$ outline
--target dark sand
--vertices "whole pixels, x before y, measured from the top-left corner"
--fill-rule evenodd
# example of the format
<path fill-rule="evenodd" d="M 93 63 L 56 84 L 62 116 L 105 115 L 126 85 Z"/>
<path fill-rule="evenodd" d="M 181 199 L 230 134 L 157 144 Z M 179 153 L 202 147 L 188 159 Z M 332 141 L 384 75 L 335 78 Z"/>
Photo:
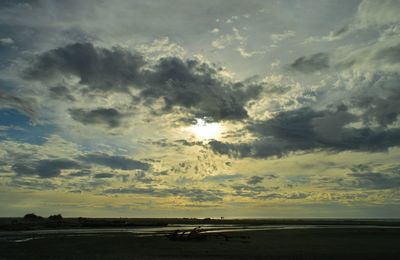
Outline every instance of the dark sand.
<path fill-rule="evenodd" d="M 78 236 L 52 235 L 47 235 L 41 238 L 18 243 L 0 240 L 0 259 L 400 259 L 400 229 L 382 228 L 364 228 L 360 229 L 354 228 L 303 229 L 257 231 L 225 233 L 235 237 L 227 241 L 220 237 L 210 237 L 202 241 L 170 241 L 162 236 L 140 237 L 127 233 L 113 233 Z"/>

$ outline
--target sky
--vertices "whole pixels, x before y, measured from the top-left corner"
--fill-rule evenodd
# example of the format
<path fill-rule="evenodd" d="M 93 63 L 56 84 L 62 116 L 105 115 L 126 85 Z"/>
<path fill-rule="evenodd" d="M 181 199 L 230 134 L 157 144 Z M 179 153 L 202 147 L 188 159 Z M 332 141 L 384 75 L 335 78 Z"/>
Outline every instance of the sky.
<path fill-rule="evenodd" d="M 0 9 L 0 216 L 20 216 L 32 212 L 43 216 L 60 213 L 64 216 L 115 217 L 337 218 L 399 218 L 400 211 L 400 1 L 394 0 L 286 0 L 154 0 L 150 1 L 138 0 L 1 0 Z"/>

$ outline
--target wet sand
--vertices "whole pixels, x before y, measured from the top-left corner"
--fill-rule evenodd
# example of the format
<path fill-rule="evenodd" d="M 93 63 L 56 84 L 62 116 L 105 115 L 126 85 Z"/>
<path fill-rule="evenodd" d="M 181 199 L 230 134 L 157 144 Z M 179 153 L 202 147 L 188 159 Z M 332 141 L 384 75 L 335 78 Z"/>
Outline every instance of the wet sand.
<path fill-rule="evenodd" d="M 139 237 L 128 233 L 116 233 L 73 235 L 46 235 L 36 239 L 20 242 L 0 241 L 0 259 L 400 259 L 400 229 L 380 227 L 378 228 L 365 228 L 361 229 L 353 228 L 303 229 L 233 232 L 225 234 L 233 237 L 227 241 L 222 237 L 210 237 L 201 241 L 171 241 L 162 236 Z"/>

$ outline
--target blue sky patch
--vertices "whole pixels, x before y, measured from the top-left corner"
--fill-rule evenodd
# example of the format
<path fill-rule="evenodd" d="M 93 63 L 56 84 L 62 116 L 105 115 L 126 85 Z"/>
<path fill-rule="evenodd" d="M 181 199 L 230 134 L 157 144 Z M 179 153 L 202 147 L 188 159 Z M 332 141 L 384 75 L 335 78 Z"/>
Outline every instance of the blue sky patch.
<path fill-rule="evenodd" d="M 14 140 L 20 142 L 25 142 L 38 145 L 42 144 L 46 141 L 46 137 L 55 132 L 55 127 L 50 125 L 45 125 L 33 124 L 29 117 L 14 109 L 0 109 L 0 140 Z"/>

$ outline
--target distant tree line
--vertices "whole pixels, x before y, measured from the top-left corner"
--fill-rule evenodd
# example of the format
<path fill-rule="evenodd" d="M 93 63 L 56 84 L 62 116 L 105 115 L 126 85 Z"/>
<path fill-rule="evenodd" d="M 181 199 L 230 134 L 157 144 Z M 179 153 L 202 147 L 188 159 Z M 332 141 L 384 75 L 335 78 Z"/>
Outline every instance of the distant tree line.
<path fill-rule="evenodd" d="M 25 215 L 24 215 L 23 219 L 26 220 L 33 221 L 42 220 L 46 219 L 44 217 L 37 215 L 33 213 L 29 213 Z M 48 218 L 48 220 L 58 221 L 63 220 L 63 218 L 61 214 L 57 214 L 53 215 L 50 215 Z"/>

